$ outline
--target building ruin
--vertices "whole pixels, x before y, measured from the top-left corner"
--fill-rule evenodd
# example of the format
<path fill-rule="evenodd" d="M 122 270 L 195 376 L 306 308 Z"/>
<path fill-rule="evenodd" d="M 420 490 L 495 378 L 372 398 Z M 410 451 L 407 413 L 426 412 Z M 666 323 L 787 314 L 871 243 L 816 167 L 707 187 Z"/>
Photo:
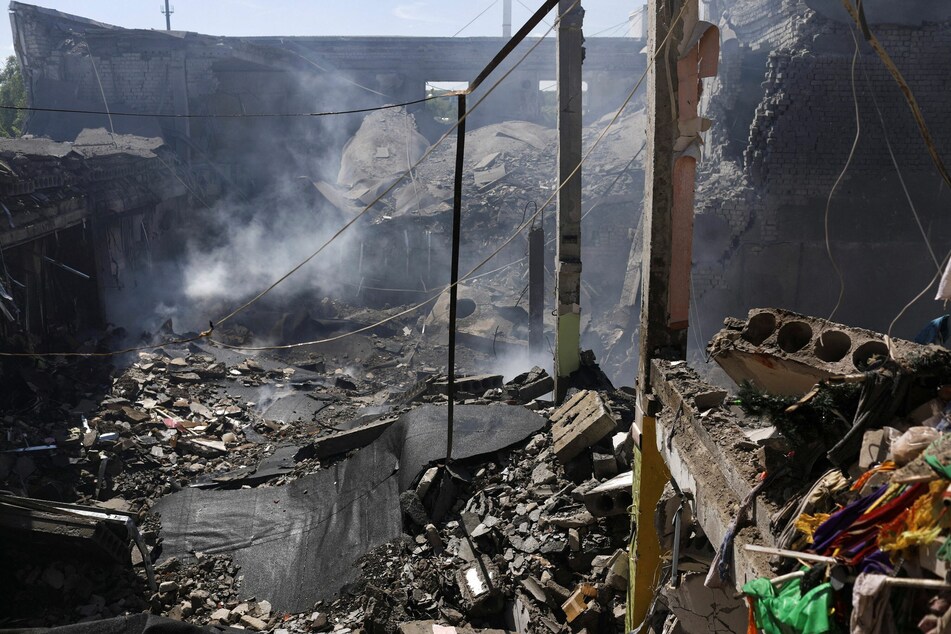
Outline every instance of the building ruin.
<path fill-rule="evenodd" d="M 555 41 L 522 40 L 496 72 L 512 74 L 482 103 L 491 83 L 472 93 L 462 172 L 462 272 L 456 323 L 449 323 L 448 276 L 455 164 L 454 112 L 430 85 L 470 81 L 507 42 L 507 38 L 229 37 L 121 28 L 18 2 L 9 5 L 15 45 L 31 108 L 24 138 L 0 140 L 1 333 L 6 357 L 0 359 L 5 444 L 0 445 L 0 530 L 17 544 L 63 547 L 51 526 L 71 525 L 77 551 L 33 561 L 31 550 L 7 546 L 13 570 L 0 587 L 20 605 L 0 627 L 112 620 L 142 630 L 147 612 L 194 625 L 272 631 L 471 632 L 740 631 L 782 617 L 770 601 L 781 588 L 815 588 L 848 604 L 866 582 L 890 587 L 892 617 L 929 632 L 947 628 L 947 523 L 942 514 L 951 374 L 940 320 L 910 340 L 943 311 L 921 288 L 944 269 L 949 193 L 902 92 L 866 38 L 872 32 L 902 71 L 941 157 L 951 138 L 946 120 L 951 12 L 924 2 L 866 2 L 861 25 L 832 0 L 716 0 L 702 5 L 702 18 L 719 29 L 718 69 L 702 86 L 697 125 L 702 142 L 697 174 L 686 338 L 690 364 L 672 350 L 650 351 L 648 395 L 635 382 L 645 280 L 644 233 L 650 104 L 638 92 L 616 120 L 612 118 L 650 62 L 650 40 L 590 37 L 585 43 L 582 143 L 586 154 L 582 189 L 581 366 L 564 403 L 552 398 L 551 354 L 529 351 L 529 253 L 525 221 L 544 231 L 544 341 L 554 349 L 555 211 L 543 205 L 557 191 L 555 111 L 541 84 L 556 79 Z M 863 543 L 830 532 L 828 521 L 867 497 L 895 512 L 877 524 L 860 513 L 848 525 L 875 535 Z M 824 620 L 851 631 L 874 608 L 829 606 L 812 597 Z M 447 332 L 456 332 L 459 370 L 446 377 Z M 97 358 L 43 357 L 44 353 L 110 354 L 125 349 L 113 367 Z M 456 446 L 441 416 L 449 399 L 457 403 Z M 295 278 L 278 278 L 319 247 L 314 265 Z M 77 519 L 73 502 L 94 509 L 92 519 Z M 644 595 L 645 561 L 657 564 Z"/>

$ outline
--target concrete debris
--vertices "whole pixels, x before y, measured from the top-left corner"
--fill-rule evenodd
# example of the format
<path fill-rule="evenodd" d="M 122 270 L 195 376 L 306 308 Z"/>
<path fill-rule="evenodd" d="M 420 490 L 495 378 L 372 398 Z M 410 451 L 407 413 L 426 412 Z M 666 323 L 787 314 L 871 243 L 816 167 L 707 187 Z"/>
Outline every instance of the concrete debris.
<path fill-rule="evenodd" d="M 630 471 L 619 475 L 597 486 L 584 494 L 584 502 L 587 509 L 592 515 L 601 517 L 624 514 L 629 514 L 630 508 L 633 503 L 633 472 Z"/>
<path fill-rule="evenodd" d="M 553 425 L 554 450 L 559 461 L 566 464 L 586 449 L 594 445 L 607 436 L 617 431 L 617 422 L 609 413 L 599 395 L 595 392 L 585 390 L 577 393 L 556 410 L 552 417 Z"/>
<path fill-rule="evenodd" d="M 495 614 L 502 609 L 502 595 L 496 588 L 500 580 L 498 571 L 491 561 L 483 558 L 459 569 L 456 574 L 456 580 L 461 596 L 462 605 L 468 617 L 473 618 Z"/>
<path fill-rule="evenodd" d="M 951 354 L 942 348 L 886 339 L 881 335 L 775 309 L 755 309 L 746 321 L 730 320 L 710 344 L 721 366 L 739 384 L 733 397 L 707 383 L 683 363 L 654 360 L 652 372 L 653 394 L 665 407 L 656 419 L 657 444 L 670 470 L 673 483 L 657 508 L 657 530 L 665 547 L 676 553 L 671 581 L 656 588 L 669 613 L 668 626 L 684 631 L 737 631 L 749 625 L 762 628 L 770 614 L 754 610 L 753 622 L 734 588 L 759 601 L 805 586 L 817 583 L 835 598 L 826 604 L 813 597 L 810 608 L 821 622 L 854 624 L 873 618 L 865 587 L 881 573 L 906 577 L 900 583 L 932 593 L 936 600 L 944 594 L 947 564 L 935 555 L 947 538 L 948 524 L 940 518 L 941 499 L 947 495 L 947 422 L 951 404 Z M 818 581 L 795 571 L 797 557 L 810 558 L 814 569 L 826 572 Z M 595 514 L 596 493 L 610 487 L 607 482 L 584 493 L 587 506 Z M 736 514 L 741 507 L 754 509 L 748 523 Z M 852 609 L 833 611 L 832 602 Z"/>
<path fill-rule="evenodd" d="M 362 111 L 370 94 L 412 102 L 433 78 L 472 77 L 501 44 L 493 38 L 222 38 L 182 32 L 133 31 L 13 1 L 11 19 L 30 110 L 24 138 L 0 140 L 0 342 L 21 357 L 0 358 L 0 597 L 0 627 L 27 630 L 148 614 L 183 623 L 282 633 L 403 634 L 680 632 L 761 630 L 776 593 L 810 594 L 811 627 L 824 631 L 890 624 L 887 588 L 904 585 L 901 621 L 927 632 L 947 629 L 951 442 L 951 359 L 947 315 L 928 323 L 914 343 L 892 337 L 931 309 L 913 301 L 884 335 L 777 308 L 755 308 L 743 319 L 728 319 L 707 349 L 735 386 L 714 385 L 683 362 L 654 361 L 649 395 L 614 389 L 589 351 L 571 380 L 577 392 L 559 408 L 547 399 L 554 383 L 544 368 L 525 370 L 530 299 L 557 255 L 547 248 L 527 259 L 517 230 L 557 187 L 554 111 L 538 81 L 554 75 L 552 41 L 545 41 L 486 106 L 471 112 L 463 172 L 466 258 L 480 261 L 487 246 L 502 245 L 496 266 L 459 286 L 455 423 L 467 408 L 492 410 L 484 427 L 469 432 L 480 441 L 512 422 L 501 409 L 532 417 L 534 427 L 482 453 L 442 452 L 449 378 L 445 376 L 449 293 L 430 295 L 445 283 L 455 146 L 433 143 L 453 120 L 444 100 Z M 888 324 L 906 281 L 931 276 L 929 258 L 911 257 L 923 226 L 937 238 L 948 235 L 947 192 L 921 148 L 903 91 L 880 91 L 875 106 L 897 145 L 865 143 L 845 179 L 839 174 L 854 122 L 842 103 L 855 96 L 851 19 L 833 0 L 710 2 L 684 60 L 722 68 L 703 105 L 717 123 L 705 137 L 695 213 L 685 226 L 697 236 L 689 288 L 678 283 L 674 326 L 701 332 L 751 296 L 798 308 L 820 305 L 837 291 L 823 256 L 834 254 L 843 291 L 836 312 Z M 651 123 L 637 104 L 612 117 L 625 94 L 618 75 L 636 76 L 648 60 L 643 38 L 592 37 L 586 45 L 584 117 L 586 218 L 580 246 L 587 274 L 575 300 L 583 341 L 623 377 L 639 354 L 637 304 L 654 305 L 642 292 L 641 248 L 650 225 L 629 212 L 644 199 L 640 143 Z M 923 111 L 940 113 L 948 95 L 949 10 L 910 0 L 871 3 L 863 19 L 910 77 Z M 296 261 L 294 240 L 356 218 L 372 203 L 375 212 L 325 251 L 332 264 L 298 285 L 227 313 L 274 278 L 252 255 Z M 652 556 L 629 548 L 656 527 L 663 551 L 648 623 L 626 623 L 633 563 Z M 645 478 L 637 458 L 658 450 L 671 477 L 651 526 L 631 526 L 635 481 Z M 923 222 L 905 223 L 895 213 L 894 156 L 917 190 L 936 193 L 915 203 Z M 329 97 L 357 110 L 316 131 L 295 117 L 258 116 L 327 107 Z M 288 574 L 300 564 L 345 568 L 347 583 Z M 839 232 L 818 232 L 817 213 L 835 185 Z M 294 552 L 251 566 L 236 553 L 261 544 Z M 556 334 L 549 318 L 532 322 L 533 353 Z M 230 314 L 206 332 L 176 333 L 167 311 L 203 331 L 211 315 Z M 185 262 L 212 283 L 184 284 L 167 272 Z M 927 145 L 948 146 L 949 125 L 930 117 Z M 150 351 L 76 360 L 42 352 L 104 353 L 122 349 Z M 723 42 L 718 56 L 696 56 L 704 40 Z M 188 301 L 166 301 L 165 290 L 186 285 Z M 294 343 L 247 358 L 238 349 Z M 189 513 L 172 514 L 170 500 L 190 499 Z M 660 346 L 650 354 L 664 360 L 685 352 Z M 426 434 L 406 420 L 432 414 Z M 704 132 L 711 122 L 701 117 L 680 125 Z M 530 223 L 536 237 L 549 228 L 542 214 Z M 334 521 L 353 521 L 353 533 L 334 533 Z M 418 451 L 390 453 L 415 435 Z M 98 629 L 137 631 L 116 620 Z M 252 247 L 230 238 L 254 232 Z"/>
<path fill-rule="evenodd" d="M 53 624 L 77 618 L 106 618 L 132 610 L 145 610 L 189 623 L 238 626 L 252 631 L 397 630 L 400 624 L 426 618 L 459 630 L 526 627 L 555 633 L 567 622 L 561 607 L 570 589 L 586 583 L 599 589 L 580 620 L 591 631 L 599 621 L 603 632 L 619 631 L 615 621 L 598 617 L 622 611 L 626 594 L 608 560 L 627 548 L 630 529 L 626 516 L 595 518 L 585 507 L 582 494 L 610 477 L 613 448 L 608 434 L 579 448 L 567 465 L 557 458 L 552 431 L 547 428 L 514 446 L 479 459 L 423 468 L 401 497 L 404 537 L 371 550 L 356 564 L 357 580 L 304 612 L 288 614 L 272 609 L 282 597 L 246 594 L 244 572 L 227 551 L 161 559 L 154 569 L 155 590 L 149 590 L 144 568 L 158 557 L 163 541 L 162 521 L 149 511 L 158 499 L 185 488 L 275 490 L 333 468 L 375 439 L 414 405 L 395 406 L 396 392 L 352 369 L 345 385 L 329 356 L 319 363 L 303 359 L 313 370 L 261 357 L 250 359 L 193 344 L 186 346 L 168 344 L 153 353 L 140 353 L 126 368 L 117 372 L 102 397 L 84 406 L 86 420 L 62 433 L 15 425 L 5 448 L 50 445 L 42 452 L 0 454 L 4 484 L 36 494 L 55 481 L 56 465 L 78 469 L 75 491 L 63 490 L 86 505 L 104 504 L 125 509 L 140 522 L 145 551 L 124 547 L 122 566 L 129 581 L 106 593 L 95 579 L 83 583 L 100 599 L 75 599 L 79 567 L 57 556 L 33 567 L 24 554 L 10 553 L 13 568 L 36 576 L 17 596 L 32 597 L 41 587 L 67 593 L 66 612 L 48 611 L 42 623 Z M 550 375 L 536 367 L 503 385 L 501 375 L 460 376 L 461 399 L 482 404 L 521 403 L 549 417 L 555 411 L 542 398 L 550 389 Z M 632 421 L 633 411 L 624 395 L 589 391 L 582 397 L 617 412 L 617 420 Z M 407 383 L 417 402 L 444 401 L 438 372 L 426 372 L 422 391 Z M 116 576 L 115 563 L 99 562 L 103 580 Z M 490 416 L 492 424 L 504 424 L 504 417 Z"/>
<path fill-rule="evenodd" d="M 554 379 L 543 369 L 536 366 L 531 371 L 518 375 L 505 385 L 505 390 L 508 397 L 522 403 L 526 403 L 539 398 L 551 392 L 554 388 Z"/>

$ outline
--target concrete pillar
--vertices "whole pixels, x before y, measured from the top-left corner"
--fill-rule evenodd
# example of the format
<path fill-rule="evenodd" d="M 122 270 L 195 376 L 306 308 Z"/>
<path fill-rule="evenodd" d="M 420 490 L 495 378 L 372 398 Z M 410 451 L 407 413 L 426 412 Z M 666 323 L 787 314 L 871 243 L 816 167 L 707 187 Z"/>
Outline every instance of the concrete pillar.
<path fill-rule="evenodd" d="M 633 524 L 636 530 L 631 552 L 630 573 L 631 586 L 628 601 L 628 628 L 636 628 L 645 620 L 652 598 L 661 554 L 653 518 L 655 508 L 669 474 L 665 463 L 656 446 L 656 416 L 658 408 L 650 390 L 651 361 L 655 358 L 687 359 L 687 329 L 668 329 L 668 285 L 671 263 L 671 216 L 673 208 L 673 174 L 674 142 L 677 135 L 675 113 L 677 95 L 669 87 L 676 89 L 676 45 L 682 37 L 682 21 L 673 22 L 686 1 L 696 5 L 697 0 L 650 0 L 648 7 L 648 122 L 645 171 L 645 190 L 642 214 L 644 243 L 642 255 L 643 289 L 641 299 L 639 362 L 637 381 L 639 407 L 636 424 L 640 432 L 640 440 L 634 451 Z M 671 39 L 664 44 L 669 31 Z"/>
<path fill-rule="evenodd" d="M 634 453 L 635 470 L 634 519 L 636 529 L 631 572 L 632 587 L 629 598 L 629 627 L 636 628 L 644 620 L 652 598 L 656 573 L 661 564 L 658 538 L 653 521 L 655 508 L 669 474 L 657 446 L 655 417 L 659 408 L 651 389 L 651 364 L 654 359 L 685 360 L 687 353 L 695 175 L 700 133 L 709 124 L 697 115 L 701 78 L 715 75 L 719 51 L 716 27 L 698 23 L 698 0 L 649 0 L 648 52 L 649 56 L 647 157 L 643 214 L 642 295 L 641 301 L 637 423 L 642 438 Z"/>
<path fill-rule="evenodd" d="M 556 330 L 555 357 L 555 402 L 562 402 L 568 387 L 568 376 L 580 367 L 581 209 L 582 179 L 580 164 L 582 153 L 582 62 L 584 53 L 582 28 L 584 12 L 580 2 L 572 8 L 573 0 L 559 0 L 559 21 L 557 47 L 558 117 L 559 144 L 558 149 L 558 181 L 561 185 L 557 197 L 558 234 L 556 244 Z"/>
<path fill-rule="evenodd" d="M 544 345 L 545 270 L 544 263 L 544 250 L 545 244 L 543 227 L 539 226 L 531 229 L 529 236 L 529 352 L 532 357 L 543 352 Z"/>
<path fill-rule="evenodd" d="M 684 1 L 696 4 L 696 0 L 651 0 L 649 12 L 650 24 L 649 29 L 648 54 L 657 58 L 650 65 L 648 76 L 648 119 L 643 216 L 643 275 L 640 327 L 640 355 L 637 382 L 642 394 L 649 394 L 651 360 L 655 358 L 686 359 L 687 331 L 684 327 L 670 328 L 668 321 L 668 295 L 672 253 L 672 234 L 674 142 L 678 134 L 675 116 L 677 79 L 676 74 L 677 44 L 682 36 L 682 22 L 672 25 L 673 17 L 679 13 Z M 672 26 L 674 30 L 668 44 L 660 50 L 656 50 Z"/>
<path fill-rule="evenodd" d="M 503 14 L 502 37 L 506 39 L 510 39 L 512 35 L 512 0 L 503 0 Z"/>

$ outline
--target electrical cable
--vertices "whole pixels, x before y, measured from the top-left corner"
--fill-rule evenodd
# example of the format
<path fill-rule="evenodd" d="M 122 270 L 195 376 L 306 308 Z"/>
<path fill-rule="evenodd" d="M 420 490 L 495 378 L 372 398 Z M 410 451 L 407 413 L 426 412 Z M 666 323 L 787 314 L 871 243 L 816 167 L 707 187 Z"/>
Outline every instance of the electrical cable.
<path fill-rule="evenodd" d="M 494 84 L 490 86 L 480 98 L 438 139 L 434 145 L 430 146 L 409 170 L 405 171 L 386 188 L 381 192 L 360 212 L 334 233 L 323 245 L 262 291 L 246 302 L 222 318 L 212 322 L 221 325 L 259 300 L 299 270 L 320 253 L 331 243 L 371 210 L 380 201 L 400 184 L 408 175 L 428 158 L 442 142 L 455 132 L 460 125 L 487 99 L 498 86 L 510 76 L 553 30 L 552 25 L 543 37 L 538 39 Z M 471 84 L 467 92 L 474 90 L 486 74 L 484 70 Z M 575 0 L 569 11 L 581 1 Z M 560 23 L 560 18 L 554 22 Z M 489 63 L 496 63 L 496 59 Z M 455 96 L 457 93 L 450 93 Z"/>
<path fill-rule="evenodd" d="M 350 332 L 323 339 L 275 346 L 237 346 L 228 344 L 209 338 L 214 344 L 227 349 L 250 351 L 284 350 L 334 342 L 350 336 L 371 330 L 420 309 L 440 296 L 454 286 L 473 278 L 474 273 L 496 256 L 522 233 L 544 210 L 555 198 L 560 191 L 577 173 L 619 118 L 642 84 L 653 62 L 652 59 L 646 66 L 644 71 L 615 114 L 600 133 L 592 145 L 582 157 L 578 164 L 542 205 L 516 229 L 514 233 L 502 243 L 490 254 L 454 284 L 449 284 L 426 300 L 409 307 L 377 322 Z M 677 24 L 683 15 L 686 5 L 684 5 L 665 36 L 658 49 L 663 49 L 673 31 L 673 26 Z M 510 263 L 500 268 L 504 268 L 514 263 Z"/>
<path fill-rule="evenodd" d="M 533 11 L 533 9 L 520 0 L 516 1 L 524 8 L 531 12 Z M 543 20 L 542 21 L 546 26 L 553 27 L 547 21 Z"/>
<path fill-rule="evenodd" d="M 116 112 L 93 110 L 52 108 L 0 105 L 0 110 L 6 110 L 68 114 L 80 114 L 103 115 L 114 117 L 136 117 L 186 119 L 286 118 L 319 117 L 364 113 L 403 107 L 452 96 L 454 93 L 445 93 L 399 103 L 355 109 L 312 112 L 280 113 L 242 113 L 220 114 L 192 114 L 158 113 Z"/>
<path fill-rule="evenodd" d="M 494 0 L 491 4 L 482 11 L 455 33 L 450 37 L 455 38 L 466 29 L 470 26 L 498 3 L 498 0 Z"/>
<path fill-rule="evenodd" d="M 937 273 L 931 279 L 929 283 L 923 290 L 904 306 L 898 314 L 892 321 L 889 326 L 886 336 L 890 343 L 894 326 L 907 311 L 914 304 L 923 297 L 940 278 L 942 274 L 943 269 L 951 258 L 951 251 L 947 254 L 942 263 L 939 265 Z M 889 345 L 889 351 L 891 355 L 891 345 Z"/>
<path fill-rule="evenodd" d="M 211 338 L 216 324 L 211 321 L 209 329 L 189 338 L 169 341 L 159 345 L 142 346 L 104 353 L 16 353 L 0 352 L 0 356 L 29 357 L 56 356 L 83 356 L 106 357 L 153 349 L 166 345 L 175 345 L 193 342 L 205 338 L 215 345 L 228 349 L 251 351 L 280 350 L 332 342 L 373 329 L 419 309 L 437 298 L 452 286 L 502 270 L 525 258 L 503 266 L 475 277 L 474 273 L 496 256 L 516 238 L 537 218 L 581 168 L 617 121 L 645 79 L 651 64 L 648 65 L 620 107 L 573 170 L 535 213 L 530 217 L 507 239 L 489 255 L 455 283 L 446 287 L 426 300 L 379 321 L 356 330 L 325 339 L 274 346 L 234 346 Z M 219 325 L 255 302 L 307 263 L 396 186 L 395 182 L 353 219 L 347 223 L 315 252 L 266 289 L 218 322 Z M 458 125 L 503 81 L 510 75 L 553 29 L 553 25 L 512 68 L 493 84 L 482 98 L 473 105 L 446 134 L 419 159 L 414 167 L 418 166 Z M 658 48 L 663 48 L 673 31 L 671 27 Z M 676 24 L 685 12 L 683 8 L 672 24 Z M 405 172 L 396 183 L 405 179 Z M 577 0 L 569 10 L 581 0 Z"/>
<path fill-rule="evenodd" d="M 89 54 L 89 60 L 95 74 L 106 112 L 110 128 L 111 138 L 114 146 L 118 149 L 118 145 L 115 138 L 115 130 L 112 117 L 105 93 L 94 57 L 87 39 L 84 37 L 84 43 Z"/>
<path fill-rule="evenodd" d="M 295 51 L 290 51 L 304 61 L 310 64 L 324 72 L 335 76 L 344 82 L 376 95 L 384 97 L 390 97 L 388 95 L 358 83 L 350 79 L 341 73 L 325 68 L 301 54 Z"/>
<path fill-rule="evenodd" d="M 194 196 L 199 203 L 207 209 L 211 209 L 212 208 L 203 197 L 196 192 L 181 176 L 174 168 L 174 167 L 164 161 L 159 154 L 155 154 L 156 159 L 181 183 L 186 190 Z"/>
<path fill-rule="evenodd" d="M 404 180 L 411 170 L 416 168 L 431 155 L 436 148 L 458 128 L 459 124 L 463 121 L 485 101 L 499 85 L 507 79 L 544 40 L 560 21 L 560 16 L 543 36 L 536 41 L 499 79 L 494 82 L 476 102 L 416 161 L 410 170 L 404 172 L 352 219 L 346 223 L 315 251 L 269 286 L 249 300 L 216 322 L 212 321 L 209 329 L 194 337 L 171 341 L 164 344 L 133 347 L 106 353 L 84 353 L 70 352 L 26 353 L 0 352 L 0 357 L 61 357 L 84 356 L 116 356 L 128 353 L 155 349 L 164 345 L 173 345 L 192 342 L 204 338 L 210 338 L 215 326 L 224 323 L 260 299 L 308 263 L 394 189 Z M 332 341 L 373 328 L 419 308 L 432 300 L 428 300 L 376 324 L 329 340 Z M 484 70 L 466 92 L 470 92 L 489 74 Z M 579 4 L 581 0 L 577 0 L 568 8 L 568 12 Z M 447 93 L 440 96 L 456 96 L 459 91 Z M 495 59 L 489 64 L 497 66 L 499 60 Z M 216 345 L 228 346 L 215 340 Z M 280 348 L 261 348 L 265 349 L 282 349 Z"/>
<path fill-rule="evenodd" d="M 851 85 L 853 100 L 856 125 L 855 136 L 846 162 L 829 192 L 825 208 L 824 221 L 824 231 L 826 252 L 839 281 L 839 293 L 835 306 L 826 321 L 831 321 L 841 306 L 845 291 L 845 281 L 842 273 L 832 253 L 829 226 L 831 204 L 834 193 L 842 181 L 850 166 L 861 136 L 861 124 L 858 99 L 856 94 L 855 73 L 856 64 L 859 53 L 859 46 L 853 30 L 851 32 L 855 46 L 851 66 Z"/>
<path fill-rule="evenodd" d="M 617 30 L 621 27 L 629 24 L 629 20 L 624 20 L 624 21 L 587 36 L 588 37 L 596 37 L 600 35 L 609 31 L 613 31 Z"/>
<path fill-rule="evenodd" d="M 598 200 L 582 216 L 582 221 L 596 209 L 607 195 L 617 183 L 620 178 L 640 155 L 646 146 L 645 142 L 638 151 L 618 173 L 614 180 L 605 190 L 600 196 Z M 391 288 L 387 288 L 363 286 L 349 282 L 342 282 L 344 285 L 362 288 L 366 290 L 372 290 L 390 292 L 396 292 L 415 293 L 426 292 L 425 289 Z M 478 278 L 503 270 L 526 260 L 527 256 L 513 261 L 489 272 L 474 277 Z M 523 214 L 521 222 L 525 221 L 528 205 L 534 205 L 537 213 L 538 207 L 534 201 L 529 201 L 523 210 Z M 554 242 L 556 238 L 549 238 L 545 244 L 546 247 Z M 639 232 L 635 234 L 633 241 L 636 241 L 639 234 Z M 537 219 L 539 214 L 536 213 L 532 216 Z"/>
<path fill-rule="evenodd" d="M 898 85 L 910 109 L 918 127 L 919 131 L 934 165 L 946 184 L 951 188 L 951 176 L 942 160 L 915 96 L 904 77 L 881 43 L 871 31 L 866 19 L 862 0 L 857 0 L 857 5 L 853 5 L 851 0 L 842 0 L 843 5 L 855 22 L 861 28 L 864 37 L 879 57 Z"/>
<path fill-rule="evenodd" d="M 613 188 L 628 169 L 639 156 L 646 147 L 646 140 L 637 152 L 619 172 L 617 176 L 605 190 L 594 204 L 581 216 L 581 220 L 583 220 L 598 207 L 607 195 Z"/>
<path fill-rule="evenodd" d="M 919 215 L 904 178 L 891 145 L 887 127 L 873 87 L 864 64 L 864 58 L 862 70 L 882 129 L 883 135 L 888 152 L 907 202 L 930 255 L 936 267 L 940 271 L 940 264 L 930 241 L 924 228 Z"/>

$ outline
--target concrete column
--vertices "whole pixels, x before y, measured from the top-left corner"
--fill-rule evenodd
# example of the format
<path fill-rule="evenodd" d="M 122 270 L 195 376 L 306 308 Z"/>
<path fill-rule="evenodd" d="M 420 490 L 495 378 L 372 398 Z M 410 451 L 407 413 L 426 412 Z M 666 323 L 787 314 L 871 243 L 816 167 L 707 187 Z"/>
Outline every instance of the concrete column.
<path fill-rule="evenodd" d="M 545 282 L 544 249 L 545 244 L 543 227 L 539 226 L 532 229 L 529 234 L 529 352 L 532 357 L 543 352 L 544 345 L 544 328 Z"/>
<path fill-rule="evenodd" d="M 680 39 L 675 29 L 666 45 L 661 44 L 671 28 L 681 29 L 672 23 L 684 0 L 650 0 L 648 7 L 648 120 L 643 211 L 642 291 L 641 300 L 639 360 L 637 379 L 639 408 L 636 424 L 640 432 L 640 441 L 634 452 L 634 498 L 632 522 L 635 532 L 631 552 L 628 615 L 630 628 L 637 628 L 646 617 L 653 594 L 656 572 L 660 564 L 660 547 L 653 521 L 653 514 L 665 483 L 669 476 L 665 463 L 656 446 L 656 405 L 650 391 L 650 369 L 653 358 L 685 359 L 687 350 L 687 329 L 672 331 L 668 328 L 668 285 L 671 263 L 671 217 L 673 206 L 673 151 L 676 134 L 675 106 L 676 96 L 669 87 L 676 89 L 676 42 Z"/>
<path fill-rule="evenodd" d="M 702 126 L 696 119 L 696 99 L 699 90 L 698 75 L 710 69 L 702 69 L 696 42 L 686 42 L 692 36 L 698 21 L 698 0 L 650 0 L 648 7 L 648 119 L 643 220 L 642 284 L 638 381 L 638 408 L 637 424 L 642 439 L 634 451 L 634 518 L 635 533 L 630 571 L 631 586 L 628 603 L 628 627 L 637 628 L 645 618 L 652 598 L 657 571 L 662 563 L 659 542 L 653 520 L 656 506 L 669 473 L 657 446 L 656 427 L 657 402 L 651 391 L 651 364 L 654 359 L 686 360 L 695 159 L 688 152 Z"/>
<path fill-rule="evenodd" d="M 556 253 L 556 298 L 555 389 L 556 402 L 562 402 L 568 387 L 568 376 L 580 367 L 581 212 L 582 178 L 580 163 L 582 155 L 582 66 L 584 52 L 582 28 L 584 12 L 579 1 L 572 9 L 573 0 L 559 0 L 559 22 L 557 47 L 558 119 L 559 146 L 558 151 L 558 182 L 562 185 L 557 196 L 558 231 Z"/>
<path fill-rule="evenodd" d="M 679 324 L 677 328 L 670 328 L 668 317 L 668 296 L 672 257 L 672 235 L 674 142 L 678 135 L 675 111 L 678 84 L 676 75 L 677 45 L 682 36 L 682 20 L 677 24 L 666 46 L 656 50 L 671 28 L 673 20 L 685 2 L 696 4 L 697 0 L 651 0 L 648 13 L 650 21 L 648 47 L 649 55 L 656 55 L 648 74 L 648 119 L 643 216 L 642 290 L 640 326 L 640 349 L 637 382 L 642 394 L 649 394 L 651 361 L 655 358 L 686 359 L 687 330 Z"/>
<path fill-rule="evenodd" d="M 503 0 L 503 14 L 502 37 L 506 39 L 510 39 L 512 35 L 512 0 Z"/>

